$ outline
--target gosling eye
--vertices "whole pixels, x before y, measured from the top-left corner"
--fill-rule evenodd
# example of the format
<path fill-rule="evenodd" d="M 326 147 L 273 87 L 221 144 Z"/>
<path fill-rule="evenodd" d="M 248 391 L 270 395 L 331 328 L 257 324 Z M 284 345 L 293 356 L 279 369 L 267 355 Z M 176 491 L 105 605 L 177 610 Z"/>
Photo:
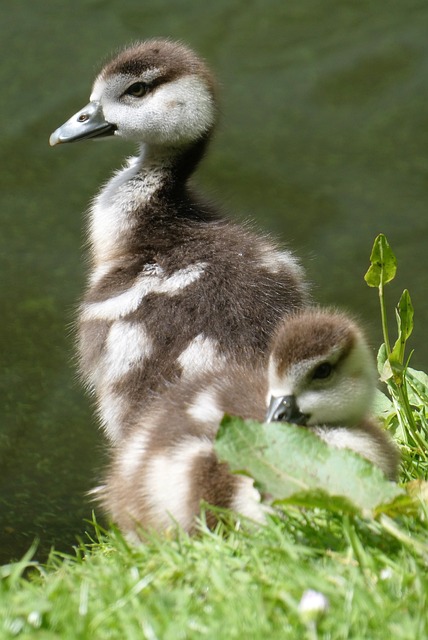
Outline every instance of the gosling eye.
<path fill-rule="evenodd" d="M 332 374 L 333 370 L 333 366 L 328 362 L 324 362 L 322 363 L 316 367 L 312 373 L 312 378 L 313 380 L 318 379 L 326 379 Z"/>
<path fill-rule="evenodd" d="M 130 95 L 134 97 L 138 97 L 138 98 L 142 97 L 147 93 L 149 88 L 148 85 L 143 82 L 136 82 L 131 85 L 125 90 L 124 95 Z"/>

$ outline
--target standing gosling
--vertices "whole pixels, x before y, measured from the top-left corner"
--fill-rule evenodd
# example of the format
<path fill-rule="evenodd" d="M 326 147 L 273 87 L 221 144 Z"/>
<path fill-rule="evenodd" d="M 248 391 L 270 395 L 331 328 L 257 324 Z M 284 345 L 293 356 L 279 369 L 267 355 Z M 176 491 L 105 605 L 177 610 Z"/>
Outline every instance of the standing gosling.
<path fill-rule="evenodd" d="M 94 82 L 89 104 L 53 133 L 50 139 L 51 145 L 114 135 L 135 142 L 139 151 L 101 190 L 90 209 L 89 230 L 91 265 L 88 287 L 80 309 L 79 338 L 80 366 L 85 381 L 95 396 L 102 425 L 111 443 L 118 443 L 139 424 L 153 397 L 176 380 L 237 362 L 249 367 L 266 357 L 271 336 L 280 318 L 305 304 L 308 293 L 301 268 L 290 252 L 281 250 L 269 239 L 222 218 L 212 206 L 194 195 L 188 182 L 204 153 L 214 128 L 217 112 L 214 79 L 204 63 L 188 47 L 166 40 L 150 40 L 127 48 L 105 65 Z"/>
<path fill-rule="evenodd" d="M 375 389 L 375 370 L 365 338 L 355 323 L 342 313 L 314 309 L 302 311 L 282 321 L 274 338 L 268 367 L 261 365 L 253 367 L 233 366 L 225 373 L 213 372 L 192 380 L 184 380 L 159 398 L 124 441 L 114 452 L 104 485 L 95 491 L 108 515 L 128 536 L 137 537 L 139 527 L 158 530 L 166 529 L 175 522 L 188 531 L 192 531 L 202 500 L 216 506 L 230 508 L 253 520 L 263 521 L 266 508 L 248 476 L 230 473 L 226 464 L 219 462 L 212 445 L 224 412 L 261 421 L 286 421 L 304 425 L 329 444 L 356 451 L 379 467 L 390 480 L 397 477 L 398 453 L 389 436 L 368 416 Z M 207 511 L 208 525 L 215 524 L 215 516 Z"/>

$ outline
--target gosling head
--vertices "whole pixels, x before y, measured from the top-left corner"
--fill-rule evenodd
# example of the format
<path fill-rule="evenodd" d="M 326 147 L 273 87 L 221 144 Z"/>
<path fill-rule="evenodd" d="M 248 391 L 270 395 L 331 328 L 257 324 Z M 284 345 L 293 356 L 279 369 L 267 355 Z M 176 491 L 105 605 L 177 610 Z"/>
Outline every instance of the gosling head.
<path fill-rule="evenodd" d="M 376 371 L 367 343 L 359 327 L 344 314 L 335 311 L 314 309 L 300 312 L 286 319 L 280 326 L 275 336 L 269 362 L 268 379 L 268 404 L 267 421 L 286 421 L 305 426 L 332 425 L 353 426 L 366 416 L 370 410 L 376 386 Z"/>
<path fill-rule="evenodd" d="M 165 40 L 149 40 L 127 48 L 106 64 L 94 82 L 89 104 L 77 113 L 51 135 L 50 142 L 51 146 L 61 143 L 115 135 L 141 144 L 182 148 L 208 136 L 213 127 L 216 115 L 214 80 L 204 63 L 188 47 Z"/>

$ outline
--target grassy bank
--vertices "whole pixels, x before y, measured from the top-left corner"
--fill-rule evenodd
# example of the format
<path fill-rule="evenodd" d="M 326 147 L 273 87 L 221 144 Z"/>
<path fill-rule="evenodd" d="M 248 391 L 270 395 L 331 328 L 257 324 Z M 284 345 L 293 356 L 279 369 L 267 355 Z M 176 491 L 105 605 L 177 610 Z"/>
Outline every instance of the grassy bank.
<path fill-rule="evenodd" d="M 229 522 L 213 533 L 202 527 L 200 535 L 192 539 L 180 533 L 172 538 L 156 537 L 137 548 L 129 547 L 116 531 L 77 548 L 75 557 L 52 554 L 47 567 L 32 565 L 30 559 L 2 568 L 0 607 L 1 638 L 98 638 L 103 639 L 144 638 L 148 640 L 190 638 L 390 638 L 423 638 L 428 636 L 427 604 L 428 582 L 427 562 L 428 556 L 427 509 L 421 504 L 417 514 L 383 522 L 347 517 L 322 511 L 305 511 L 288 508 L 282 517 L 273 517 L 265 527 L 253 531 Z M 325 611 L 306 613 L 298 606 L 307 589 L 322 593 L 329 601 Z"/>

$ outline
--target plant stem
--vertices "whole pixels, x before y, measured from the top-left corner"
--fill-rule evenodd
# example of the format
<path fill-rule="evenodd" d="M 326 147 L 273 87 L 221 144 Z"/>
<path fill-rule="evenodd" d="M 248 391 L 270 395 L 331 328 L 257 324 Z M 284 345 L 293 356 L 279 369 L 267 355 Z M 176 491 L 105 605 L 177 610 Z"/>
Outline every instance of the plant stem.
<path fill-rule="evenodd" d="M 409 427 L 409 430 L 413 439 L 420 449 L 420 453 L 426 461 L 428 458 L 426 451 L 425 452 L 426 443 L 419 433 L 409 401 L 407 391 L 405 378 L 403 384 L 397 387 L 397 392 L 400 404 Z"/>
<path fill-rule="evenodd" d="M 405 373 L 401 378 L 400 382 L 395 384 L 392 389 L 390 384 L 391 392 L 395 391 L 398 401 L 398 413 L 408 426 L 408 430 L 403 426 L 403 433 L 406 441 L 407 431 L 409 431 L 415 443 L 420 449 L 420 453 L 426 461 L 428 457 L 425 450 L 425 442 L 420 436 L 409 401 L 407 391 Z M 379 296 L 381 313 L 383 336 L 388 358 L 390 357 L 391 353 L 386 313 L 386 309 L 383 284 L 383 279 L 381 278 L 379 286 Z M 402 363 L 404 359 L 405 340 L 400 346 L 400 362 Z"/>
<path fill-rule="evenodd" d="M 381 313 L 382 326 L 384 341 L 386 347 L 388 358 L 391 353 L 390 343 L 389 338 L 387 322 L 385 301 L 384 297 L 383 284 L 382 277 L 379 286 L 379 294 Z"/>

